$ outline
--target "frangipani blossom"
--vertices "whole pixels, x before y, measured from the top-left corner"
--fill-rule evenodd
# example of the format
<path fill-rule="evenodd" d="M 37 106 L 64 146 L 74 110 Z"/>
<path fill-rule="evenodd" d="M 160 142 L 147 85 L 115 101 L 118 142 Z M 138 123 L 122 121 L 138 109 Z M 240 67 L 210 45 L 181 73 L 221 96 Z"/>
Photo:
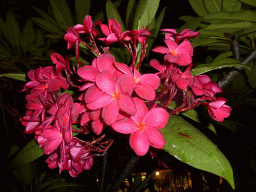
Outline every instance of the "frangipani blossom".
<path fill-rule="evenodd" d="M 95 29 L 96 25 L 100 24 L 101 22 L 101 20 L 100 20 L 93 25 L 93 23 L 92 19 L 90 15 L 89 15 L 85 16 L 85 17 L 83 21 L 83 25 L 79 24 L 76 25 L 72 28 L 74 29 L 79 33 L 88 33 L 93 35 L 96 36 L 98 35 L 98 31 Z"/>
<path fill-rule="evenodd" d="M 159 87 L 161 82 L 159 77 L 155 74 L 147 74 L 141 75 L 138 70 L 134 68 L 134 73 L 135 85 L 136 83 L 134 90 L 140 97 L 146 100 L 152 100 L 154 99 L 156 94 L 155 93 L 155 89 L 156 91 Z"/>
<path fill-rule="evenodd" d="M 226 101 L 226 99 L 221 97 L 211 102 L 206 104 L 207 106 L 208 111 L 211 117 L 215 120 L 220 122 L 224 121 L 224 118 L 226 118 L 230 116 L 231 107 L 227 105 L 225 105 Z"/>
<path fill-rule="evenodd" d="M 97 77 L 95 82 L 97 87 L 99 87 L 94 89 L 96 90 L 92 90 L 88 96 L 94 97 L 95 93 L 97 94 L 97 99 L 92 99 L 93 101 L 87 104 L 87 107 L 92 110 L 101 109 L 102 107 L 102 117 L 106 124 L 110 125 L 115 122 L 116 119 L 120 110 L 130 115 L 134 115 L 136 112 L 136 108 L 132 98 L 129 94 L 131 92 L 130 90 L 134 88 L 135 84 L 133 77 L 129 74 L 124 74 L 119 77 L 116 82 L 109 71 L 102 71 Z M 102 95 L 98 96 L 98 90 L 102 91 Z"/>
<path fill-rule="evenodd" d="M 191 75 L 190 69 L 192 68 L 192 64 L 187 67 L 187 69 L 183 72 L 181 72 L 181 70 L 174 66 L 172 69 L 172 74 L 171 76 L 172 82 L 176 84 L 178 88 L 182 89 L 186 89 L 191 82 L 192 82 L 193 78 Z"/>
<path fill-rule="evenodd" d="M 167 47 L 162 46 L 158 46 L 152 49 L 152 51 L 164 54 L 164 60 L 165 60 L 171 63 L 175 63 L 181 66 L 186 66 L 192 63 L 193 47 L 191 43 L 187 40 L 185 40 L 178 45 L 177 43 L 171 40 L 167 39 L 164 40 L 167 46 Z"/>
<path fill-rule="evenodd" d="M 168 112 L 162 108 L 153 108 L 149 112 L 143 100 L 139 98 L 133 98 L 137 109 L 137 113 L 133 116 L 128 117 L 121 119 L 117 121 L 111 125 L 114 130 L 121 133 L 126 134 L 131 134 L 129 143 L 131 147 L 135 152 L 138 156 L 142 156 L 146 154 L 149 150 L 149 146 L 160 149 L 164 147 L 165 143 L 164 137 L 158 129 L 164 128 L 167 123 L 169 116 Z"/>

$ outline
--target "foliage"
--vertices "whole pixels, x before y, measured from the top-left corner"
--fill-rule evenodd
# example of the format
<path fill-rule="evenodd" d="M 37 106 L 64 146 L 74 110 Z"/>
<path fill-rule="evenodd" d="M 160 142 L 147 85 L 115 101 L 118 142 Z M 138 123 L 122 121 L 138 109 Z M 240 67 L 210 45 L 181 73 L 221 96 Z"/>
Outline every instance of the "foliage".
<path fill-rule="evenodd" d="M 193 109 L 200 105 L 205 105 L 214 121 L 209 119 L 206 127 L 214 133 L 217 123 L 234 131 L 236 126 L 232 121 L 226 120 L 222 123 L 223 119 L 229 116 L 230 107 L 225 104 L 227 100 L 222 97 L 214 97 L 223 90 L 225 95 L 225 85 L 233 80 L 230 90 L 237 96 L 243 89 L 244 93 L 239 99 L 255 104 L 253 99 L 247 95 L 255 89 L 255 35 L 256 29 L 255 4 L 253 0 L 211 0 L 207 1 L 197 0 L 189 0 L 190 5 L 198 16 L 183 16 L 179 18 L 186 22 L 179 30 L 169 29 L 163 29 L 165 37 L 164 42 L 167 46 L 159 46 L 152 48 L 164 17 L 165 9 L 158 11 L 159 1 L 143 0 L 138 1 L 128 0 L 126 15 L 120 15 L 118 8 L 120 1 L 106 1 L 106 9 L 93 16 L 93 23 L 87 16 L 90 11 L 90 1 L 75 0 L 75 16 L 72 12 L 65 1 L 51 0 L 49 14 L 35 7 L 35 9 L 43 18 L 32 17 L 22 31 L 30 31 L 29 33 L 21 32 L 13 16 L 8 12 L 6 23 L 2 22 L 2 35 L 6 40 L 1 42 L 5 48 L 0 50 L 4 57 L 12 59 L 12 55 L 30 52 L 31 46 L 36 45 L 38 49 L 46 38 L 59 39 L 64 37 L 68 43 L 67 48 L 75 47 L 75 56 L 70 58 L 71 64 L 60 55 L 52 54 L 51 59 L 56 68 L 46 69 L 41 68 L 36 71 L 29 73 L 30 83 L 25 85 L 25 89 L 31 89 L 33 82 L 36 86 L 44 81 L 39 76 L 50 76 L 55 81 L 47 84 L 52 98 L 65 98 L 63 103 L 59 102 L 56 111 L 56 118 L 60 123 L 65 117 L 64 109 L 69 110 L 68 114 L 82 115 L 86 108 L 80 107 L 79 97 L 74 89 L 78 87 L 81 92 L 88 88 L 88 83 L 82 87 L 84 82 L 90 83 L 104 92 L 104 98 L 98 95 L 97 89 L 91 89 L 85 93 L 85 106 L 93 111 L 99 109 L 109 112 L 100 116 L 105 128 L 99 128 L 98 119 L 91 119 L 90 126 L 78 125 L 77 121 L 67 120 L 71 124 L 72 136 L 65 136 L 63 125 L 55 125 L 54 132 L 49 128 L 37 129 L 38 120 L 29 126 L 23 121 L 27 133 L 33 133 L 35 128 L 36 140 L 42 148 L 38 148 L 34 139 L 17 153 L 13 152 L 10 168 L 14 170 L 27 166 L 30 162 L 43 158 L 45 154 L 51 154 L 46 161 L 53 168 L 52 164 L 57 163 L 61 171 L 68 170 L 71 176 L 75 177 L 80 173 L 79 168 L 71 168 L 54 160 L 55 149 L 61 150 L 60 143 L 70 147 L 68 152 L 73 159 L 77 158 L 73 148 L 79 148 L 82 143 L 90 146 L 86 155 L 93 154 L 104 155 L 111 145 L 113 141 L 111 137 L 103 138 L 107 135 L 106 128 L 110 128 L 120 134 L 131 135 L 130 146 L 136 154 L 127 165 L 136 164 L 138 156 L 144 155 L 153 148 L 161 148 L 168 153 L 189 166 L 215 174 L 227 180 L 231 186 L 235 188 L 232 169 L 230 163 L 213 142 L 204 135 L 196 125 L 201 124 L 201 111 Z M 131 103 L 119 108 L 130 115 L 116 121 L 116 116 L 113 120 L 113 114 L 119 113 L 119 109 L 114 110 L 115 104 L 111 104 L 112 108 L 108 108 L 100 104 L 104 99 L 110 104 L 112 99 L 106 99 L 112 94 L 109 90 L 121 91 L 126 94 L 124 90 L 134 88 L 136 95 L 146 101 L 146 108 L 141 99 L 136 99 L 132 102 L 128 99 L 121 101 Z M 69 186 L 78 187 L 85 187 L 60 179 L 46 180 L 42 174 L 41 179 L 37 180 L 35 187 L 39 191 L 50 186 L 47 190 Z M 197 50 L 203 47 L 218 52 L 216 58 L 208 56 L 207 62 L 203 63 L 194 62 L 192 67 L 193 46 Z M 111 61 L 116 69 L 127 75 L 121 83 L 112 81 L 109 72 L 104 71 L 102 61 L 106 63 Z M 155 73 L 142 73 L 143 66 L 148 67 L 149 63 L 143 63 L 152 51 L 165 55 L 161 61 L 151 60 L 149 64 L 159 72 Z M 119 180 L 106 184 L 107 191 L 115 191 L 129 174 L 131 170 L 127 168 L 127 173 L 123 171 Z M 0 76 L 24 81 L 26 75 L 15 69 L 16 74 L 8 70 Z M 129 85 L 127 78 L 130 73 L 137 79 L 141 78 L 141 85 L 145 80 L 147 88 Z M 84 143 L 77 139 L 69 145 L 68 137 L 74 138 L 81 134 L 88 136 L 95 134 Z M 28 103 L 27 107 L 30 111 L 37 110 L 39 103 L 28 96 Z M 46 31 L 43 36 L 39 29 L 36 33 L 32 26 L 31 20 Z M 147 123 L 139 125 L 142 130 L 136 131 L 135 118 L 141 119 Z M 162 124 L 151 121 L 158 112 Z M 228 104 L 233 107 L 238 103 L 237 98 L 228 96 L 233 101 Z M 78 163 L 90 164 L 88 169 L 92 166 L 89 161 L 90 155 Z M 144 111 L 137 117 L 132 105 L 134 101 L 136 109 Z M 168 122 L 164 123 L 166 118 L 162 108 L 170 114 Z M 165 145 L 163 148 L 161 136 L 155 129 L 159 129 L 165 140 Z M 237 71 L 245 71 L 246 76 L 238 75 Z M 156 137 L 149 137 L 147 142 L 145 135 L 150 133 Z M 132 190 L 138 187 L 143 188 L 136 181 Z M 150 143 L 141 148 L 139 142 Z M 156 74 L 161 80 L 161 87 L 157 82 Z M 156 125 L 153 129 L 149 128 L 149 122 Z M 97 69 L 91 67 L 91 63 L 97 63 Z M 30 33 L 37 34 L 35 40 L 31 37 Z M 94 185 L 102 191 L 104 186 Z M 40 58 L 48 57 L 41 52 Z M 124 63 L 129 64 L 130 68 L 124 67 Z M 28 113 L 25 117 L 36 116 Z M 72 103 L 66 98 L 73 98 Z M 35 79 L 32 73 L 38 74 Z M 37 111 L 37 115 L 45 112 Z M 237 81 L 244 82 L 242 86 Z M 54 143 L 54 148 L 48 143 Z M 13 29 L 9 26 L 13 22 Z M 44 185 L 38 181 L 45 181 Z M 99 39 L 94 38 L 100 34 Z M 101 18 L 101 22 L 95 22 Z M 69 77 L 76 74 L 73 78 Z"/>

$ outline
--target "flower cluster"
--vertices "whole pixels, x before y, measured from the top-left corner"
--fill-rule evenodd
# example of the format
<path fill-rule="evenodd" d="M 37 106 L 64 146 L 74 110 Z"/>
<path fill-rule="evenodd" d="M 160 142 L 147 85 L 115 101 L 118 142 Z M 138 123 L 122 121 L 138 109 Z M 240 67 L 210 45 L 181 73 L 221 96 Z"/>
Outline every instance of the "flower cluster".
<path fill-rule="evenodd" d="M 159 129 L 164 128 L 170 115 L 192 109 L 201 104 L 206 105 L 213 119 L 220 121 L 229 116 L 230 107 L 225 104 L 225 98 L 216 98 L 215 94 L 221 92 L 221 88 L 206 75 L 192 76 L 190 71 L 192 66 L 193 47 L 188 39 L 200 35 L 192 30 L 186 29 L 179 33 L 172 29 L 162 29 L 166 32 L 164 41 L 167 46 L 154 47 L 152 51 L 164 54 L 163 64 L 154 59 L 150 61 L 150 65 L 160 72 L 141 74 L 139 69 L 146 55 L 147 39 L 151 34 L 147 27 L 140 30 L 123 31 L 119 23 L 115 19 L 110 19 L 107 26 L 100 21 L 93 24 L 91 16 L 87 15 L 81 24 L 70 27 L 64 37 L 67 42 L 67 49 L 75 48 L 76 67 L 70 65 L 68 56 L 65 60 L 59 53 L 52 53 L 51 59 L 54 66 L 42 67 L 28 72 L 29 81 L 24 87 L 23 91 L 29 90 L 27 97 L 27 111 L 25 116 L 20 119 L 21 123 L 26 127 L 25 132 L 29 134 L 34 133 L 35 139 L 45 154 L 50 155 L 46 161 L 51 169 L 58 167 L 60 171 L 67 170 L 72 177 L 76 177 L 84 170 L 88 170 L 93 164 L 93 156 L 103 155 L 113 143 L 113 139 L 107 137 L 103 129 L 111 129 L 121 134 L 130 134 L 129 145 L 138 156 L 144 156 L 149 150 L 150 146 L 159 149 L 164 148 L 165 140 Z M 127 48 L 132 58 L 131 66 L 117 61 L 115 57 L 109 52 L 110 44 L 118 43 Z M 97 57 L 91 61 L 91 65 L 82 65 L 79 54 L 82 44 Z M 179 89 L 183 92 L 183 104 L 172 110 L 167 108 Z M 79 136 L 84 134 L 98 136 L 98 138 L 84 141 Z M 85 35 L 90 42 L 86 42 L 82 39 Z M 70 91 L 69 88 L 74 88 L 78 91 Z M 136 47 L 140 44 L 140 50 Z"/>

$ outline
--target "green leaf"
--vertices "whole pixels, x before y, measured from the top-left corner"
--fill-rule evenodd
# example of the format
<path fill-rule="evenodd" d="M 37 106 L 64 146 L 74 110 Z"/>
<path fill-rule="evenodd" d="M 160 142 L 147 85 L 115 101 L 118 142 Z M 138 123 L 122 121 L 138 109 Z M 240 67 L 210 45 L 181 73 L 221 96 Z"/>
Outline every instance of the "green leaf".
<path fill-rule="evenodd" d="M 241 1 L 243 3 L 247 4 L 248 5 L 252 5 L 250 6 L 256 7 L 256 1 L 254 0 L 238 0 Z"/>
<path fill-rule="evenodd" d="M 0 77 L 5 77 L 17 80 L 23 81 L 27 81 L 26 78 L 26 74 L 18 73 L 7 73 L 3 74 L 0 74 Z"/>
<path fill-rule="evenodd" d="M 240 36 L 251 33 L 254 33 L 256 30 L 256 24 L 253 24 L 252 26 L 247 29 L 246 29 L 242 32 L 241 32 Z"/>
<path fill-rule="evenodd" d="M 126 29 L 128 29 L 131 25 L 132 27 L 132 24 L 134 13 L 136 9 L 135 9 L 137 4 L 136 0 L 129 0 L 127 5 L 126 14 Z"/>
<path fill-rule="evenodd" d="M 136 8 L 133 24 L 133 28 L 131 28 L 135 30 L 139 30 L 143 27 L 145 28 L 153 19 L 154 18 L 158 8 L 160 0 L 140 0 L 138 4 L 137 9 Z"/>
<path fill-rule="evenodd" d="M 65 36 L 65 32 L 58 27 L 58 26 L 47 20 L 40 18 L 35 17 L 31 17 L 31 20 L 41 27 L 45 30 L 51 33 L 56 34 L 56 33 L 63 36 L 64 34 Z"/>
<path fill-rule="evenodd" d="M 10 38 L 7 31 L 5 22 L 4 22 L 2 18 L 0 18 L 0 29 L 7 41 L 8 40 L 10 43 Z"/>
<path fill-rule="evenodd" d="M 203 0 L 189 0 L 189 2 L 194 11 L 200 16 L 204 16 L 208 14 L 208 12 L 205 7 Z"/>
<path fill-rule="evenodd" d="M 35 140 L 32 140 L 18 153 L 10 163 L 11 168 L 14 169 L 15 169 L 22 166 L 27 164 L 43 155 L 44 155 L 42 148 L 39 148 L 38 145 Z"/>
<path fill-rule="evenodd" d="M 84 20 L 85 16 L 89 14 L 90 10 L 90 8 L 91 0 L 76 0 L 75 3 L 76 18 L 77 22 L 78 23 L 82 24 L 83 22 L 83 18 Z"/>
<path fill-rule="evenodd" d="M 237 0 L 223 0 L 223 11 L 227 11 L 232 12 L 240 11 L 241 9 L 241 2 Z"/>
<path fill-rule="evenodd" d="M 50 4 L 52 8 L 55 20 L 57 21 L 57 23 L 65 32 L 68 31 L 68 26 L 73 27 L 72 15 L 67 3 L 66 2 L 65 0 L 50 0 Z"/>
<path fill-rule="evenodd" d="M 231 51 L 227 51 L 229 52 L 222 53 L 218 55 L 215 59 L 216 60 L 218 60 L 225 59 L 225 58 L 233 56 L 233 52 Z"/>
<path fill-rule="evenodd" d="M 256 15 L 254 11 L 246 10 L 245 11 L 235 12 L 218 12 L 209 14 L 205 16 L 204 15 L 204 20 L 210 19 L 214 19 L 214 20 L 218 19 L 223 20 L 223 19 L 232 20 L 247 21 L 256 22 Z"/>
<path fill-rule="evenodd" d="M 20 33 L 20 29 L 17 21 L 14 16 L 11 12 L 8 12 L 6 16 L 6 28 L 9 38 L 10 43 L 12 44 L 13 48 L 17 50 L 17 54 L 19 52 L 20 42 L 20 38 L 21 34 Z"/>
<path fill-rule="evenodd" d="M 29 19 L 26 23 L 22 30 L 21 37 L 21 48 L 26 52 L 28 49 L 31 43 L 33 42 L 34 38 L 33 39 L 34 34 L 32 33 L 35 33 L 33 27 L 33 22 Z"/>
<path fill-rule="evenodd" d="M 12 54 L 4 45 L 3 47 L 0 43 L 0 55 L 3 57 L 8 57 L 12 56 Z"/>
<path fill-rule="evenodd" d="M 209 46 L 216 43 L 220 43 L 224 41 L 218 40 L 220 39 L 210 38 L 207 39 L 203 38 L 195 38 L 197 39 L 193 39 L 192 42 L 193 47 L 202 46 Z"/>
<path fill-rule="evenodd" d="M 209 13 L 212 13 L 222 11 L 222 1 L 224 0 L 204 0 L 204 3 L 206 8 Z"/>
<path fill-rule="evenodd" d="M 123 33 L 125 30 L 125 28 L 122 20 L 119 13 L 118 12 L 118 11 L 115 6 L 111 1 L 107 1 L 106 4 L 106 11 L 108 20 L 110 19 L 114 19 L 118 21 L 121 26 Z"/>
<path fill-rule="evenodd" d="M 195 17 L 192 19 L 180 28 L 179 29 L 178 31 L 180 32 L 184 29 L 192 29 L 193 31 L 197 31 L 196 30 L 199 26 L 199 25 L 203 19 L 203 17 Z"/>
<path fill-rule="evenodd" d="M 254 24 L 248 21 L 244 21 L 246 22 L 239 22 L 231 24 L 212 24 L 208 26 L 208 27 L 204 29 L 207 30 L 205 29 L 209 30 L 213 30 L 218 32 L 229 33 L 235 33 L 235 32 L 243 30 L 248 28 L 252 26 Z"/>
<path fill-rule="evenodd" d="M 46 20 L 51 22 L 55 24 L 56 24 L 56 21 L 49 15 L 43 11 L 35 7 L 33 7 L 35 10 L 36 11 Z"/>
<path fill-rule="evenodd" d="M 191 70 L 191 74 L 196 76 L 202 74 L 203 74 L 210 71 L 227 67 L 246 67 L 246 66 L 241 64 L 234 59 L 228 58 L 227 58 L 225 59 L 214 60 L 212 63 L 208 64 L 199 64 L 195 66 L 196 67 Z"/>
<path fill-rule="evenodd" d="M 235 187 L 232 168 L 228 160 L 212 141 L 197 129 L 186 121 L 180 117 L 175 115 L 171 115 L 167 124 L 166 127 L 160 130 L 165 138 L 165 147 L 162 149 L 164 150 L 181 161 L 189 165 L 198 169 L 206 171 L 217 175 L 222 177 L 228 181 L 234 190 Z M 186 137 L 179 134 L 180 133 L 191 137 Z"/>

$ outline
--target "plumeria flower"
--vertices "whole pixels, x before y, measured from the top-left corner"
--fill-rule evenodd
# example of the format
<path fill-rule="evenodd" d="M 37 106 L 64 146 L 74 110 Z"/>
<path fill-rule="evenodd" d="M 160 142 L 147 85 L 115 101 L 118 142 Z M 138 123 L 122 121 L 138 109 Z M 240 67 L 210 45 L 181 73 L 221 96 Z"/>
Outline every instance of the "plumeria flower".
<path fill-rule="evenodd" d="M 146 154 L 149 150 L 149 146 L 160 149 L 164 147 L 165 143 L 164 137 L 158 129 L 164 128 L 167 123 L 169 116 L 168 112 L 162 108 L 153 108 L 149 112 L 143 100 L 139 98 L 133 98 L 137 109 L 137 113 L 133 116 L 128 117 L 121 119 L 117 121 L 111 125 L 114 130 L 120 133 L 127 134 L 131 134 L 129 142 L 131 147 L 135 152 L 138 156 L 142 156 Z"/>
<path fill-rule="evenodd" d="M 130 36 L 133 41 L 133 44 L 136 44 L 137 40 L 140 43 L 145 43 L 147 38 L 147 36 L 151 36 L 152 35 L 150 31 L 148 29 L 148 25 L 145 29 L 143 28 L 140 30 L 134 30 L 130 31 L 128 35 Z"/>
<path fill-rule="evenodd" d="M 169 39 L 174 41 L 178 43 L 180 41 L 184 39 L 187 39 L 197 37 L 199 34 L 199 32 L 194 32 L 194 31 L 190 29 L 185 29 L 181 31 L 183 32 L 179 33 L 176 33 L 178 32 L 174 29 L 163 29 L 159 30 L 162 31 L 166 32 L 165 35 L 165 39 Z"/>
<path fill-rule="evenodd" d="M 161 82 L 159 77 L 155 74 L 147 74 L 141 75 L 138 70 L 134 68 L 134 72 L 135 86 L 134 90 L 140 97 L 146 100 L 153 100 L 155 97 L 155 89 L 156 91 L 159 87 Z"/>
<path fill-rule="evenodd" d="M 226 118 L 230 116 L 231 107 L 227 105 L 225 105 L 226 101 L 226 99 L 221 97 L 209 103 L 205 104 L 207 107 L 209 113 L 211 117 L 215 120 L 220 122 L 224 121 L 224 118 Z"/>
<path fill-rule="evenodd" d="M 92 110 L 101 109 L 102 107 L 102 117 L 104 121 L 108 126 L 115 122 L 116 119 L 120 110 L 130 115 L 134 115 L 136 112 L 136 108 L 132 98 L 129 94 L 135 85 L 134 78 L 129 74 L 124 74 L 119 77 L 116 82 L 109 71 L 102 71 L 97 77 L 95 82 L 98 89 L 103 92 L 100 96 L 96 95 L 97 98 L 94 101 L 87 104 L 87 107 Z M 96 89 L 88 94 L 88 96 L 94 97 L 95 93 L 98 94 L 98 90 Z"/>
<path fill-rule="evenodd" d="M 117 20 L 113 19 L 109 19 L 108 24 L 109 25 L 103 24 L 100 25 L 101 30 L 105 36 L 108 36 L 104 38 L 99 38 L 99 40 L 104 41 L 107 45 L 112 44 L 116 42 L 121 42 L 123 40 L 130 40 L 130 37 L 128 37 L 129 31 L 124 31 L 126 32 L 122 33 L 122 29 L 121 26 Z"/>
<path fill-rule="evenodd" d="M 204 95 L 209 97 L 214 98 L 216 93 L 221 93 L 222 91 L 218 84 L 212 81 L 211 80 L 209 76 L 205 75 L 197 75 L 199 76 L 195 76 L 193 82 L 190 86 L 192 89 L 195 95 L 199 96 Z"/>
<path fill-rule="evenodd" d="M 186 66 L 192 63 L 193 48 L 191 43 L 187 40 L 185 40 L 181 43 L 179 45 L 175 42 L 171 40 L 167 39 L 164 40 L 167 46 L 167 47 L 162 46 L 158 46 L 152 49 L 152 51 L 164 54 L 164 60 L 165 60 L 171 63 L 175 63 L 181 66 Z"/>
<path fill-rule="evenodd" d="M 101 23 L 101 20 L 97 21 L 93 26 L 93 22 L 92 19 L 90 15 L 89 15 L 85 16 L 85 17 L 83 21 L 83 25 L 79 24 L 76 25 L 72 28 L 74 29 L 79 33 L 86 33 L 91 34 L 95 36 L 99 35 L 98 34 L 98 32 L 95 28 L 97 25 Z"/>
<path fill-rule="evenodd" d="M 192 67 L 192 64 L 188 66 L 184 72 L 181 71 L 181 70 L 174 66 L 172 69 L 172 74 L 171 76 L 172 82 L 176 84 L 178 88 L 182 89 L 186 89 L 191 82 L 192 82 L 193 78 L 190 71 Z"/>
<path fill-rule="evenodd" d="M 165 62 L 162 64 L 159 63 L 156 59 L 152 59 L 151 61 L 150 59 L 150 66 L 154 68 L 160 72 L 154 73 L 159 76 L 160 79 L 164 79 L 168 74 L 170 70 L 170 65 L 166 62 Z"/>

